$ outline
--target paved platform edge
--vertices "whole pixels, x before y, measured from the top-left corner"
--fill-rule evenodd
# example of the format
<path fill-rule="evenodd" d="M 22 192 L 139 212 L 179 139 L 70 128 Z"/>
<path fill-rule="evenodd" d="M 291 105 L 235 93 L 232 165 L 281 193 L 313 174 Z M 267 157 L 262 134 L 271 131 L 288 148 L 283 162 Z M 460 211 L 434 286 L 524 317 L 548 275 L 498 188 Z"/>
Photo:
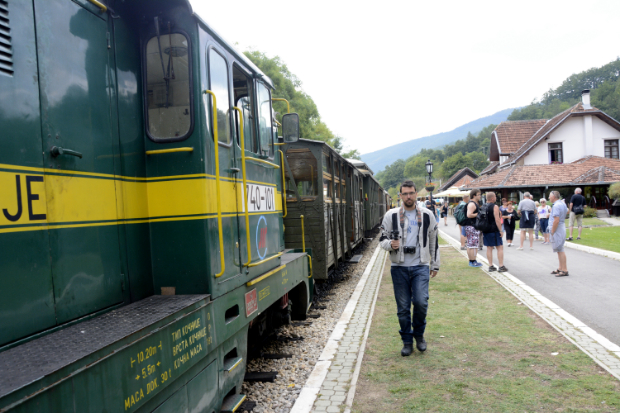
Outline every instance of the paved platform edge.
<path fill-rule="evenodd" d="M 361 295 L 372 270 L 379 255 L 382 250 L 379 244 L 375 250 L 372 257 L 367 266 L 350 299 L 327 342 L 325 347 L 314 368 L 307 380 L 290 412 L 291 413 L 307 413 L 311 412 L 320 390 L 324 383 L 332 363 L 332 360 L 338 348 L 339 344 L 352 317 Z"/>
<path fill-rule="evenodd" d="M 360 372 L 366 345 L 374 313 L 376 303 L 378 296 L 387 259 L 388 254 L 384 254 L 380 272 L 372 304 L 366 325 L 365 331 L 358 355 L 354 372 L 351 380 L 350 387 L 345 404 L 346 405 L 344 413 L 350 413 L 356 391 L 356 386 Z"/>
<path fill-rule="evenodd" d="M 489 274 L 487 259 L 478 253 L 478 261 L 484 262 L 487 268 L 481 267 L 480 269 L 487 274 L 560 333 L 572 343 L 618 380 L 620 380 L 620 347 L 594 331 L 576 318 L 508 272 L 502 273 L 494 272 Z M 461 254 L 467 257 L 466 251 L 459 250 L 461 243 L 439 229 L 441 236 L 445 240 Z"/>

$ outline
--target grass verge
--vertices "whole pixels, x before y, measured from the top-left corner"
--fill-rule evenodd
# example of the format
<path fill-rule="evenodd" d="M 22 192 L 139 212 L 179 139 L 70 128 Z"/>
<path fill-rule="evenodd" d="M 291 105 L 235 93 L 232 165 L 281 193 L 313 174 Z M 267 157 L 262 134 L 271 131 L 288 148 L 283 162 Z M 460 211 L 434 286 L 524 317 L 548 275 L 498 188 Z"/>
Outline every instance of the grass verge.
<path fill-rule="evenodd" d="M 439 275 L 431 281 L 429 307 L 425 337 L 428 343 L 428 350 L 424 353 L 416 352 L 406 359 L 400 356 L 401 344 L 389 264 L 385 268 L 353 405 L 353 412 L 553 412 L 618 411 L 620 407 L 620 383 L 551 327 L 480 270 L 468 267 L 466 259 L 452 249 L 442 249 L 442 266 Z"/>
<path fill-rule="evenodd" d="M 579 244 L 611 251 L 618 252 L 620 253 L 620 226 L 609 226 L 611 227 L 589 228 L 584 228 L 582 231 L 581 240 L 577 240 L 578 230 L 574 227 L 573 234 L 573 243 Z"/>
<path fill-rule="evenodd" d="M 611 225 L 606 222 L 597 218 L 583 218 L 583 219 L 582 223 L 583 227 L 599 226 L 605 227 Z M 568 230 L 569 224 L 569 219 L 565 219 L 565 225 Z M 516 224 L 516 229 L 520 229 L 520 222 L 522 221 L 517 221 Z M 550 219 L 550 224 L 552 224 L 552 222 Z"/>

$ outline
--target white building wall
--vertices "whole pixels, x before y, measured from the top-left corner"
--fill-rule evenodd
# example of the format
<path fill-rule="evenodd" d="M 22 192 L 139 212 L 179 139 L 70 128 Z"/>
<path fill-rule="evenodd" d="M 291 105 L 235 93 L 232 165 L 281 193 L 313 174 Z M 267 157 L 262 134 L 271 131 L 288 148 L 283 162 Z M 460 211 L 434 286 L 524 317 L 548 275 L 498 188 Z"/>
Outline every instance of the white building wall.
<path fill-rule="evenodd" d="M 601 120 L 593 116 L 593 143 L 591 151 L 593 155 L 603 157 L 605 156 L 604 151 L 604 140 L 611 139 L 620 139 L 620 132 L 608 124 Z"/>
<path fill-rule="evenodd" d="M 620 139 L 620 131 L 594 116 L 581 116 L 569 118 L 549 135 L 546 140 L 543 140 L 524 157 L 522 165 L 549 164 L 549 155 L 548 144 L 562 142 L 564 163 L 570 163 L 587 156 L 591 155 L 604 157 L 604 141 L 608 139 Z"/>
<path fill-rule="evenodd" d="M 565 121 L 543 140 L 524 157 L 524 165 L 549 164 L 549 157 L 548 144 L 562 142 L 564 163 L 569 163 L 584 157 L 584 144 L 585 140 L 584 127 L 584 120 L 580 117 L 571 117 Z"/>

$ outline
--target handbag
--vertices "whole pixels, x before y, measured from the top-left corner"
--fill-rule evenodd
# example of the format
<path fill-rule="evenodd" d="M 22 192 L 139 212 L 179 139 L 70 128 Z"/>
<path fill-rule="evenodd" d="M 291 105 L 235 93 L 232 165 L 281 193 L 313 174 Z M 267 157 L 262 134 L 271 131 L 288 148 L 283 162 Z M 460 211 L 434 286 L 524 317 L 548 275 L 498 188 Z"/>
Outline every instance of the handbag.
<path fill-rule="evenodd" d="M 577 215 L 581 215 L 584 214 L 585 211 L 583 206 L 574 206 L 573 208 L 573 212 Z"/>

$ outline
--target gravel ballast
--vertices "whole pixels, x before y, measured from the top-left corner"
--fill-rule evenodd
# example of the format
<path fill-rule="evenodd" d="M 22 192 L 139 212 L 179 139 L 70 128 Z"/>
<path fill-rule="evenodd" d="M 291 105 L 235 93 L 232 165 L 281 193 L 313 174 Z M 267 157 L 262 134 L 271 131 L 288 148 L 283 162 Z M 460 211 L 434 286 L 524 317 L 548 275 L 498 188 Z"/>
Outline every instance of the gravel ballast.
<path fill-rule="evenodd" d="M 260 413 L 288 413 L 292 407 L 306 381 L 323 350 L 336 324 L 356 287 L 378 244 L 378 235 L 371 241 L 365 243 L 363 257 L 358 264 L 347 264 L 343 271 L 342 281 L 335 283 L 329 291 L 329 299 L 321 301 L 317 304 L 327 307 L 324 311 L 311 309 L 309 313 L 320 313 L 320 317 L 316 319 L 308 318 L 307 322 L 313 322 L 308 326 L 297 326 L 289 325 L 279 328 L 275 334 L 280 337 L 304 337 L 303 341 L 290 341 L 286 342 L 273 340 L 264 346 L 261 353 L 284 353 L 293 354 L 293 358 L 281 359 L 267 359 L 259 358 L 251 360 L 247 367 L 247 372 L 260 372 L 275 371 L 279 374 L 274 382 L 254 383 L 244 382 L 241 393 L 247 395 L 247 399 L 256 402 L 253 412 Z"/>

